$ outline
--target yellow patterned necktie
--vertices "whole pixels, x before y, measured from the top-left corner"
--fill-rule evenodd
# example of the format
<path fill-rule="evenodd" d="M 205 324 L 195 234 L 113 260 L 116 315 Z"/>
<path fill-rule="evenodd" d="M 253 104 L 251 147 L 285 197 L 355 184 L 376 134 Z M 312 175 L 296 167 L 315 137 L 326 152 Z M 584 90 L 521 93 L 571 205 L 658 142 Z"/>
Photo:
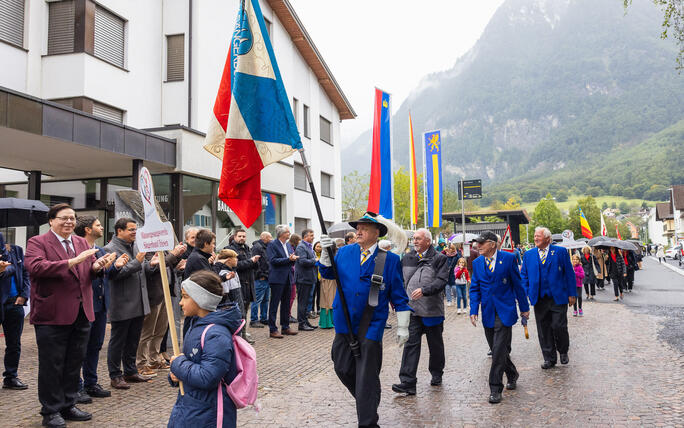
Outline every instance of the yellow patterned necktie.
<path fill-rule="evenodd" d="M 486 264 L 488 269 L 492 272 L 494 271 L 494 266 L 492 262 L 493 260 L 492 258 L 488 258 L 487 256 L 486 260 Z"/>
<path fill-rule="evenodd" d="M 369 255 L 370 255 L 370 251 L 368 250 L 364 250 L 361 254 L 363 257 L 361 263 L 362 266 L 367 260 Z"/>
<path fill-rule="evenodd" d="M 546 254 L 547 250 L 545 249 L 541 250 L 540 251 L 540 257 L 542 265 L 544 265 L 546 260 Z"/>

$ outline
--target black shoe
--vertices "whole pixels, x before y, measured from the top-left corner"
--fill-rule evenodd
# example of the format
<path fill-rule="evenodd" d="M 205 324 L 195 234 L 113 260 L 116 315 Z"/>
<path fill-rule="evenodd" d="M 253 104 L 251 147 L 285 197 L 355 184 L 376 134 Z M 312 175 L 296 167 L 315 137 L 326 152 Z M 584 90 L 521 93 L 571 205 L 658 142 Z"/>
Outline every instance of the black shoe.
<path fill-rule="evenodd" d="M 291 316 L 289 318 L 289 323 L 293 324 L 298 322 L 298 320 Z"/>
<path fill-rule="evenodd" d="M 58 413 L 52 413 L 54 414 L 44 415 L 43 418 L 42 425 L 51 428 L 66 428 L 66 423 L 63 417 Z"/>
<path fill-rule="evenodd" d="M 560 354 L 560 363 L 565 365 L 569 363 L 569 358 L 567 353 L 565 354 Z"/>
<path fill-rule="evenodd" d="M 491 349 L 490 349 L 487 354 L 487 355 L 491 357 L 492 356 L 492 352 Z"/>
<path fill-rule="evenodd" d="M 313 329 L 317 329 L 318 327 L 319 326 L 314 326 L 312 325 L 307 321 L 306 325 Z"/>
<path fill-rule="evenodd" d="M 268 325 L 268 320 L 260 320 L 259 323 L 266 326 Z"/>
<path fill-rule="evenodd" d="M 88 395 L 92 396 L 90 397 L 103 398 L 110 397 L 112 393 L 108 390 L 103 389 L 99 384 L 93 384 L 95 385 L 88 386 L 84 388 Z"/>
<path fill-rule="evenodd" d="M 262 323 L 253 321 L 254 322 L 250 322 L 250 327 L 253 328 L 263 328 L 265 327 Z"/>
<path fill-rule="evenodd" d="M 63 410 L 60 412 L 63 418 L 67 420 L 76 421 L 87 421 L 92 419 L 92 415 L 89 413 L 81 410 L 76 407 L 77 406 L 73 406 L 68 409 Z"/>
<path fill-rule="evenodd" d="M 509 390 L 515 390 L 517 387 L 517 378 L 513 380 L 509 380 L 507 384 L 506 385 L 506 389 Z"/>
<path fill-rule="evenodd" d="M 301 331 L 312 331 L 315 329 L 305 324 L 302 324 L 301 326 L 300 324 L 298 330 Z"/>
<path fill-rule="evenodd" d="M 24 390 L 28 388 L 28 386 L 15 377 L 11 378 L 6 378 L 4 379 L 2 388 L 4 389 L 19 390 Z"/>
<path fill-rule="evenodd" d="M 76 401 L 76 403 L 81 404 L 88 404 L 92 403 L 92 399 L 89 395 L 84 389 L 80 389 L 77 394 Z"/>
<path fill-rule="evenodd" d="M 415 395 L 416 393 L 415 385 L 412 386 L 404 383 L 399 383 L 401 384 L 394 384 L 392 385 L 392 389 L 394 392 L 407 394 L 408 395 Z"/>
<path fill-rule="evenodd" d="M 502 400 L 502 396 L 501 392 L 492 392 L 489 397 L 488 401 L 490 402 L 488 403 L 496 404 L 501 402 Z"/>
<path fill-rule="evenodd" d="M 549 369 L 555 366 L 556 364 L 556 362 L 554 361 L 544 361 L 544 362 L 541 366 L 542 369 Z"/>
<path fill-rule="evenodd" d="M 441 386 L 442 384 L 442 378 L 440 377 L 432 377 L 430 384 L 432 386 Z"/>

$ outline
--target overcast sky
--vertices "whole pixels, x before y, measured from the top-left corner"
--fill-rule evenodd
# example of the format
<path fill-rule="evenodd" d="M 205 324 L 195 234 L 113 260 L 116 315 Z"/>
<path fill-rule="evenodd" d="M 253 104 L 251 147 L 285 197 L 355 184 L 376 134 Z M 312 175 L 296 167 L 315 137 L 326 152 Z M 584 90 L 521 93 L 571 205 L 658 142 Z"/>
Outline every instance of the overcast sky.
<path fill-rule="evenodd" d="M 451 68 L 457 59 L 469 50 L 481 35 L 487 23 L 503 0 L 345 0 L 289 0 L 294 8 L 357 114 L 357 119 L 342 121 L 342 145 L 350 144 L 361 132 L 372 127 L 373 90 L 376 86 L 392 94 L 393 112 L 397 111 L 399 107 L 422 77 L 430 73 Z"/>

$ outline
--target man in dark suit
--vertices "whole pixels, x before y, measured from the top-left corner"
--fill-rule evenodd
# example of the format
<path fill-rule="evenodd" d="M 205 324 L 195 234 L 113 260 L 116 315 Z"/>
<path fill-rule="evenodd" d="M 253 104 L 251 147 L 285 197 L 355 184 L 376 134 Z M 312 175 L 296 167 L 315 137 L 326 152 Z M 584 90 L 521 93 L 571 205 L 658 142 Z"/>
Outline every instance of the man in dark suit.
<path fill-rule="evenodd" d="M 270 337 L 275 338 L 283 338 L 283 335 L 295 335 L 298 333 L 289 328 L 289 324 L 290 312 L 289 308 L 290 298 L 290 291 L 292 280 L 292 267 L 298 258 L 294 253 L 288 250 L 287 242 L 290 236 L 290 231 L 288 225 L 278 225 L 276 228 L 276 239 L 272 241 L 268 244 L 266 253 L 269 264 L 269 274 L 268 281 L 271 288 L 271 298 L 269 308 L 269 321 Z M 281 333 L 279 333 L 276 324 L 276 315 L 280 304 L 280 315 Z"/>
<path fill-rule="evenodd" d="M 551 244 L 551 233 L 547 227 L 536 227 L 534 235 L 534 240 L 536 248 L 525 251 L 521 273 L 523 286 L 526 290 L 530 303 L 534 306 L 535 316 L 539 340 L 544 360 L 541 369 L 549 369 L 556 365 L 558 351 L 561 364 L 568 364 L 569 335 L 567 325 L 567 310 L 568 304 L 573 305 L 576 300 L 576 288 L 574 270 L 568 253 L 565 248 Z"/>
<path fill-rule="evenodd" d="M 305 229 L 301 232 L 302 239 L 295 251 L 295 255 L 298 257 L 295 263 L 295 278 L 298 308 L 297 306 L 297 319 L 300 331 L 312 331 L 316 328 L 309 323 L 307 315 L 307 307 L 312 288 L 317 279 L 316 257 L 313 251 L 313 245 L 314 232 L 310 229 Z"/>
<path fill-rule="evenodd" d="M 471 323 L 476 326 L 480 305 L 482 308 L 482 321 L 487 341 L 492 353 L 492 362 L 489 377 L 490 393 L 489 402 L 493 404 L 501 402 L 503 387 L 503 373 L 507 378 L 506 389 L 512 390 L 516 388 L 519 375 L 515 366 L 510 358 L 512 333 L 512 327 L 517 321 L 516 300 L 522 317 L 529 318 L 529 305 L 521 280 L 516 259 L 513 254 L 497 250 L 498 236 L 490 231 L 485 231 L 477 238 L 478 250 L 481 255 L 473 263 L 473 271 L 470 289 L 470 313 Z"/>
<path fill-rule="evenodd" d="M 23 390 L 29 387 L 18 379 L 18 368 L 21 352 L 21 338 L 25 318 L 24 307 L 28 299 L 30 291 L 29 275 L 25 269 L 23 248 L 15 245 L 5 244 L 3 236 L 0 232 L 0 260 L 8 263 L 4 271 L 0 272 L 0 320 L 5 336 L 5 351 L 4 362 L 5 370 L 3 374 L 3 389 Z"/>
<path fill-rule="evenodd" d="M 256 294 L 254 282 L 254 272 L 258 269 L 260 256 L 256 255 L 252 255 L 252 251 L 246 242 L 246 232 L 243 228 L 235 231 L 233 242 L 225 248 L 234 250 L 238 255 L 238 263 L 236 269 L 241 285 L 242 303 L 241 311 L 245 320 L 249 320 L 247 314 L 251 303 L 256 300 Z M 251 343 L 255 342 L 247 332 L 246 324 L 241 331 L 241 336 L 246 339 Z M 256 328 L 264 328 L 260 324 Z"/>
<path fill-rule="evenodd" d="M 114 262 L 114 255 L 108 254 L 97 259 L 93 256 L 99 251 L 90 247 L 85 239 L 73 235 L 76 220 L 74 211 L 68 204 L 57 204 L 48 210 L 49 231 L 29 239 L 26 252 L 26 265 L 31 278 L 31 306 L 30 321 L 35 327 L 39 363 L 38 372 L 38 394 L 42 407 L 40 412 L 43 416 L 43 425 L 50 427 L 66 427 L 65 420 L 91 420 L 92 414 L 79 410 L 75 405 L 79 387 L 79 374 L 85 354 L 91 322 L 95 320 L 93 308 L 92 289 L 92 279 Z"/>

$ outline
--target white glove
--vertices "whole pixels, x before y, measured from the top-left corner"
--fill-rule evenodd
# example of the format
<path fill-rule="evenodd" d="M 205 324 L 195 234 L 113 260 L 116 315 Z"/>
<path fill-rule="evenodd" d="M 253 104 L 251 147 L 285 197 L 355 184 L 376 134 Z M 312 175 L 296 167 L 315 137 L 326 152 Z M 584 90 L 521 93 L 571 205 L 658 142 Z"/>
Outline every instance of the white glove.
<path fill-rule="evenodd" d="M 409 326 L 411 311 L 397 311 L 396 314 L 398 323 L 397 334 L 397 342 L 401 347 L 408 341 L 409 335 Z"/>
<path fill-rule="evenodd" d="M 319 260 L 321 264 L 327 267 L 331 267 L 332 263 L 329 256 L 329 252 L 328 248 L 333 248 L 334 244 L 333 240 L 327 235 L 321 235 L 321 239 L 320 241 L 322 248 L 321 256 Z"/>

